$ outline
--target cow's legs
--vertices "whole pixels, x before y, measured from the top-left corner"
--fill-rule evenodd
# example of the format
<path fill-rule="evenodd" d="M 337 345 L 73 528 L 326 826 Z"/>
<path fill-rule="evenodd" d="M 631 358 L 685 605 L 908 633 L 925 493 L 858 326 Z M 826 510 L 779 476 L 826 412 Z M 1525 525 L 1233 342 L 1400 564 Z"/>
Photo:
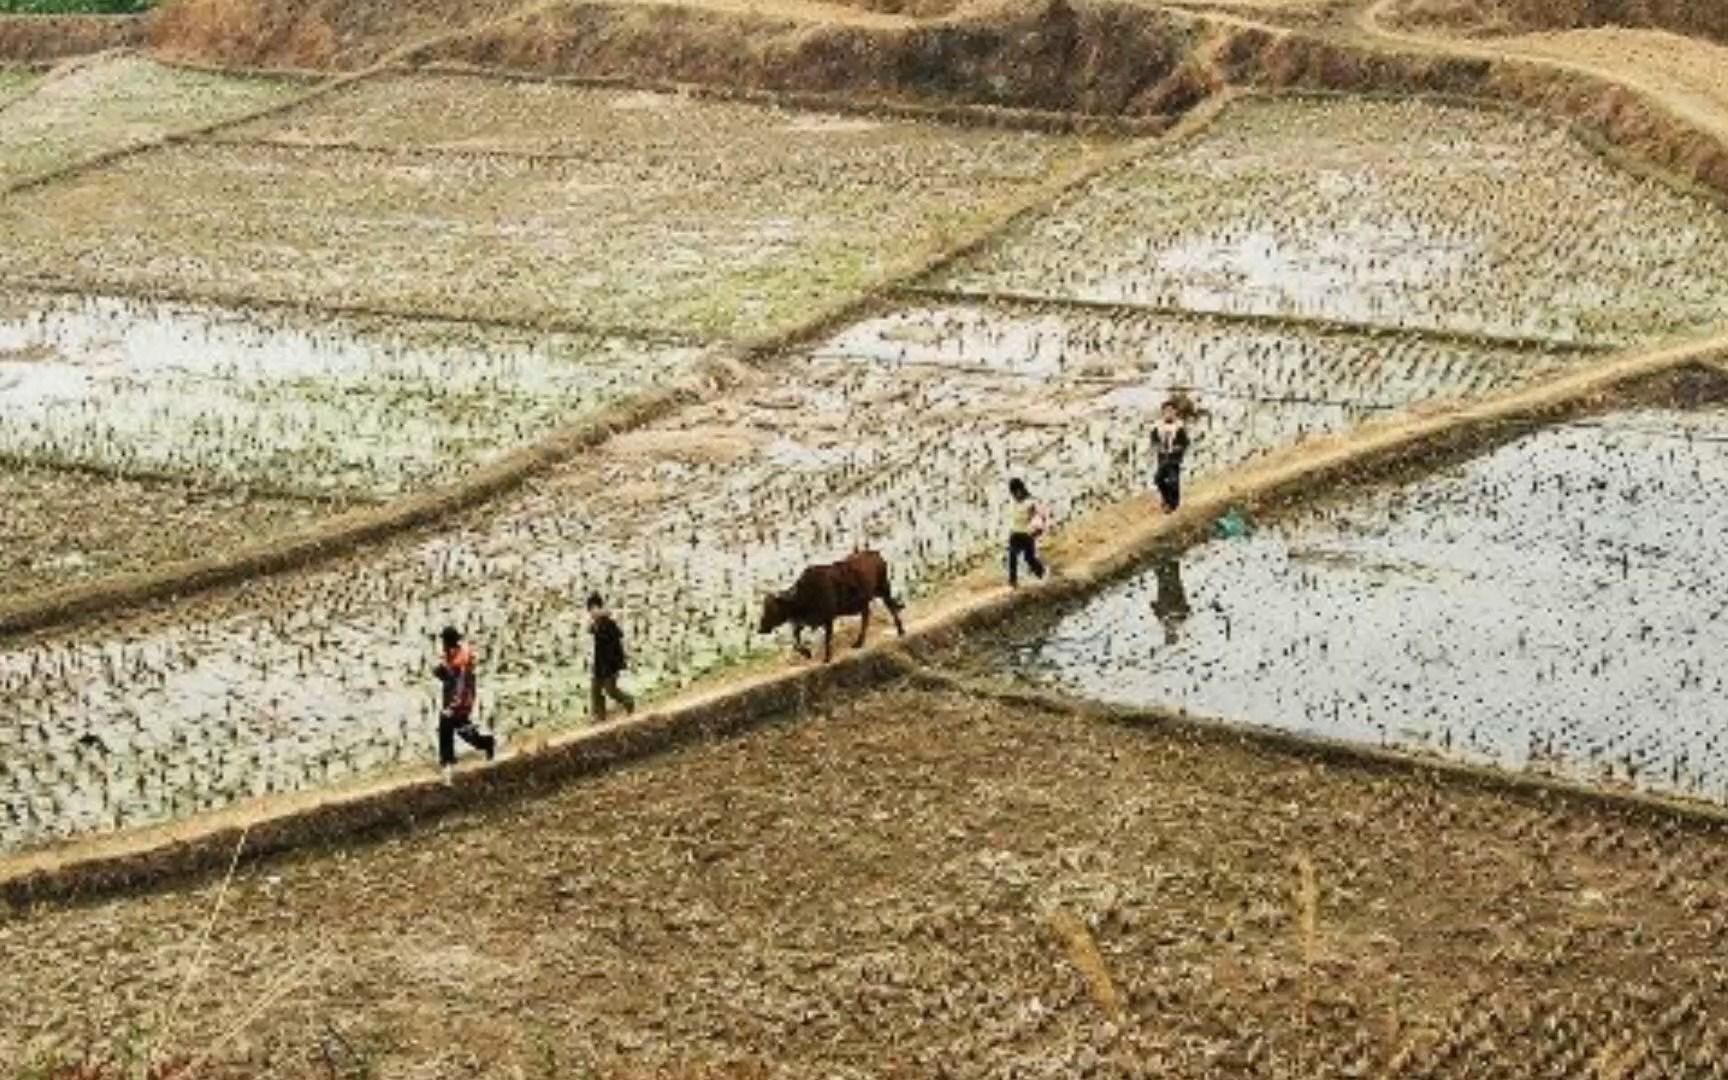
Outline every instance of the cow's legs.
<path fill-rule="evenodd" d="M 871 614 L 871 602 L 867 601 L 862 611 L 860 626 L 857 639 L 855 643 L 855 648 L 862 648 L 866 643 Z"/>
<path fill-rule="evenodd" d="M 802 642 L 802 632 L 804 628 L 802 624 L 794 622 L 794 647 L 796 652 L 801 656 L 809 659 L 810 653 L 810 649 Z"/>
<path fill-rule="evenodd" d="M 823 663 L 827 663 L 831 660 L 832 650 L 833 624 L 833 619 L 829 618 L 824 625 Z"/>
<path fill-rule="evenodd" d="M 892 619 L 898 635 L 902 637 L 906 634 L 900 615 L 903 604 L 894 598 L 886 587 L 883 593 L 883 599 Z"/>

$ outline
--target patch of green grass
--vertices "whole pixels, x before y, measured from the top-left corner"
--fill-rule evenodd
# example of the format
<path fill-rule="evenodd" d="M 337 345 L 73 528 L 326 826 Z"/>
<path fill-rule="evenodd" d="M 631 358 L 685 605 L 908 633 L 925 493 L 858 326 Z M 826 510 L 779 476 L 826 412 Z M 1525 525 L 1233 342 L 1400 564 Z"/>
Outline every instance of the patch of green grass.
<path fill-rule="evenodd" d="M 128 14 L 144 12 L 155 6 L 155 0 L 0 0 L 0 14 L 32 14 L 53 15 L 76 14 Z"/>

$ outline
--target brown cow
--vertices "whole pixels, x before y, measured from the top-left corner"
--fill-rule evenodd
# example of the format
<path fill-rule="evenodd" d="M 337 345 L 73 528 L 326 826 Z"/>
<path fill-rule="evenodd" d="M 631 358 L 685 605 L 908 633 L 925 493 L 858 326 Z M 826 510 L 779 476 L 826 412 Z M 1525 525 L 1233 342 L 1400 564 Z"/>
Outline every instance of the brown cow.
<path fill-rule="evenodd" d="M 791 590 L 767 597 L 758 631 L 766 634 L 789 622 L 794 626 L 794 645 L 800 655 L 808 657 L 811 653 L 802 640 L 802 629 L 821 627 L 824 633 L 824 664 L 831 659 L 834 620 L 838 617 L 859 615 L 862 619 L 855 647 L 862 647 L 866 639 L 872 602 L 879 597 L 884 602 L 900 635 L 905 636 L 899 613 L 904 605 L 893 597 L 886 561 L 874 550 L 862 550 L 837 563 L 807 567 Z"/>

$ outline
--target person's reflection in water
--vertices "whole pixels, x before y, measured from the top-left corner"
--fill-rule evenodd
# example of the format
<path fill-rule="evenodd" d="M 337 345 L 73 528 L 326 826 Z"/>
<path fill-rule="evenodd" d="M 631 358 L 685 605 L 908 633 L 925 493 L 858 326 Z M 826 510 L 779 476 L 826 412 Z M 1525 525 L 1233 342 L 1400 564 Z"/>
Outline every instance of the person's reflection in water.
<path fill-rule="evenodd" d="M 1180 557 L 1171 553 L 1157 557 L 1153 565 L 1157 588 L 1157 593 L 1153 605 L 1153 611 L 1163 627 L 1165 645 L 1174 646 L 1179 641 L 1181 624 L 1187 620 L 1191 612 L 1181 575 Z"/>

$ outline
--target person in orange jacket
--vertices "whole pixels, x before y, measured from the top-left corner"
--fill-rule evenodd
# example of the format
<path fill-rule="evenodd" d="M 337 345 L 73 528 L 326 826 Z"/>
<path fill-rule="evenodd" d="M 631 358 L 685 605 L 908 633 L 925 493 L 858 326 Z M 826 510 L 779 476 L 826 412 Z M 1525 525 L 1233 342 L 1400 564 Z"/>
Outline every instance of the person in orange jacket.
<path fill-rule="evenodd" d="M 484 752 L 489 762 L 495 757 L 496 739 L 494 735 L 480 732 L 473 722 L 473 713 L 477 695 L 477 682 L 474 653 L 463 642 L 462 633 L 454 627 L 446 626 L 440 636 L 443 648 L 443 661 L 432 672 L 440 680 L 442 692 L 438 737 L 439 760 L 447 782 L 456 762 L 455 738 L 459 736 L 471 746 Z"/>

